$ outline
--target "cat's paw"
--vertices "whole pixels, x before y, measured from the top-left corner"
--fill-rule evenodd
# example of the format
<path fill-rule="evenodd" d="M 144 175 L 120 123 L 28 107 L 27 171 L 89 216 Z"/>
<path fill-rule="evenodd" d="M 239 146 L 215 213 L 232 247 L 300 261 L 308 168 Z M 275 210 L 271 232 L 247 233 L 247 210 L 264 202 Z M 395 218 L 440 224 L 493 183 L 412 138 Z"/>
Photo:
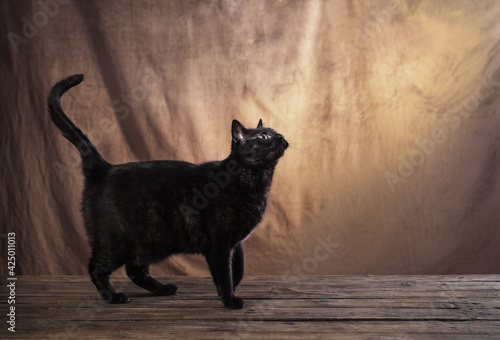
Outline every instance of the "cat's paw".
<path fill-rule="evenodd" d="M 114 294 L 112 301 L 109 303 L 116 304 L 122 304 L 127 303 L 131 300 L 123 294 L 121 293 L 116 293 L 118 294 Z"/>
<path fill-rule="evenodd" d="M 173 295 L 175 294 L 177 290 L 177 286 L 176 286 L 172 284 L 164 284 L 159 290 L 154 293 L 157 295 Z"/>
<path fill-rule="evenodd" d="M 112 304 L 120 304 L 127 303 L 131 300 L 124 295 L 125 294 L 119 293 L 113 293 L 108 290 L 102 289 L 104 290 L 99 291 L 101 297 L 109 303 Z"/>
<path fill-rule="evenodd" d="M 225 302 L 224 303 L 225 307 L 231 309 L 241 309 L 245 306 L 244 303 L 243 299 L 233 296 L 231 299 Z"/>

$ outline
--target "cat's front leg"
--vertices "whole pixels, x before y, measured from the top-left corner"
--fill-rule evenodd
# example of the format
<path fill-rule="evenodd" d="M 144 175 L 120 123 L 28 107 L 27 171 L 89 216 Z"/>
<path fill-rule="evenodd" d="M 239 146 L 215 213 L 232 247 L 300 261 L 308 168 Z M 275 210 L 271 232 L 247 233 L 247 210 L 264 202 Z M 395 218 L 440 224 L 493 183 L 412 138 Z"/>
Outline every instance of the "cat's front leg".
<path fill-rule="evenodd" d="M 232 255 L 232 262 L 231 260 L 232 267 L 233 287 L 234 291 L 238 285 L 241 281 L 244 275 L 244 257 L 243 248 L 241 243 L 238 243 L 233 250 Z"/>
<path fill-rule="evenodd" d="M 240 309 L 244 307 L 244 303 L 242 299 L 235 296 L 234 294 L 232 274 L 230 256 L 231 258 L 231 251 L 223 251 L 219 249 L 207 256 L 207 261 L 210 270 L 219 295 L 225 307 L 232 309 Z"/>

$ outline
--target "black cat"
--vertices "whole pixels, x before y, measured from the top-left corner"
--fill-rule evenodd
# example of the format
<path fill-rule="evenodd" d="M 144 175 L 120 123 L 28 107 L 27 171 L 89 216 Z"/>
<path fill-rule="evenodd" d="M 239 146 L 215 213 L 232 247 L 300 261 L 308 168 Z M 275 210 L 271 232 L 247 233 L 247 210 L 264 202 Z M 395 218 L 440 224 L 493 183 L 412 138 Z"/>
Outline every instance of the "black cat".
<path fill-rule="evenodd" d="M 123 294 L 116 293 L 109 281 L 109 274 L 125 264 L 128 277 L 137 285 L 157 295 L 174 295 L 178 287 L 171 284 L 162 284 L 149 275 L 148 266 L 173 254 L 201 254 L 205 256 L 219 295 L 227 308 L 241 309 L 244 305 L 243 300 L 233 295 L 244 274 L 244 257 L 242 243 L 261 221 L 265 212 L 274 169 L 289 143 L 282 136 L 269 128 L 263 128 L 261 119 L 256 129 L 246 129 L 235 119 L 232 123 L 232 139 L 230 155 L 226 159 L 197 165 L 179 161 L 152 161 L 113 165 L 105 161 L 86 136 L 70 121 L 61 108 L 60 99 L 64 92 L 83 81 L 83 75 L 73 75 L 57 83 L 52 89 L 48 98 L 48 107 L 52 120 L 67 139 L 77 147 L 82 159 L 82 164 L 85 181 L 82 203 L 82 213 L 92 252 L 89 264 L 89 275 L 102 297 L 110 303 L 125 303 L 130 300 Z"/>

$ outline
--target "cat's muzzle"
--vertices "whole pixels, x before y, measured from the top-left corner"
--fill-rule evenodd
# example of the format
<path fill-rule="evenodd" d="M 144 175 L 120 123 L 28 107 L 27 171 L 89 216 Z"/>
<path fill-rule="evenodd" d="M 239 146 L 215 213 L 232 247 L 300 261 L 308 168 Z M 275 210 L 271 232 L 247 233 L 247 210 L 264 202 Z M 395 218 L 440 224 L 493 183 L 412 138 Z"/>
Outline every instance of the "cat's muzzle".
<path fill-rule="evenodd" d="M 282 144 L 283 151 L 287 149 L 289 147 L 289 143 L 287 141 L 284 137 L 285 136 L 281 135 L 279 137 Z"/>

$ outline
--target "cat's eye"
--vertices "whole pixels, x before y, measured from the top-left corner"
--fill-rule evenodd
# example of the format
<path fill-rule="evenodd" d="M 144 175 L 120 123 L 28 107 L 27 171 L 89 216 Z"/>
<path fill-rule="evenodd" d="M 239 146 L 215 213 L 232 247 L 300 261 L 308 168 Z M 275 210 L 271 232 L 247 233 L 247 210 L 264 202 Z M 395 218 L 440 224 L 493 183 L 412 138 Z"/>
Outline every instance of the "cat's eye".
<path fill-rule="evenodd" d="M 264 133 L 260 135 L 259 138 L 263 139 L 267 139 L 270 137 L 266 134 Z"/>

